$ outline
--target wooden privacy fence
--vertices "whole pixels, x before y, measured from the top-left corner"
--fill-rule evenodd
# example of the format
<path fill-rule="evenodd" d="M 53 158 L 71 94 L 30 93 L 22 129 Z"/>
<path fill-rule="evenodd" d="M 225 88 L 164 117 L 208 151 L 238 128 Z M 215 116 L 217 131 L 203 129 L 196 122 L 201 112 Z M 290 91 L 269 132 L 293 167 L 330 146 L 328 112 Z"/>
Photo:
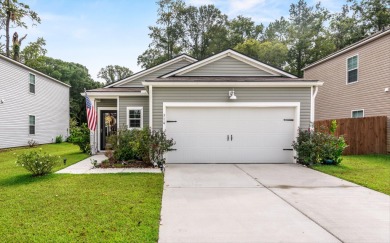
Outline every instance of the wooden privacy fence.
<path fill-rule="evenodd" d="M 322 125 L 323 126 L 330 127 L 331 121 L 336 120 L 338 126 L 335 135 L 343 135 L 348 145 L 343 154 L 346 155 L 371 154 L 387 154 L 387 116 L 377 116 L 375 117 L 353 118 L 338 119 L 315 121 L 314 127 L 318 131 Z"/>

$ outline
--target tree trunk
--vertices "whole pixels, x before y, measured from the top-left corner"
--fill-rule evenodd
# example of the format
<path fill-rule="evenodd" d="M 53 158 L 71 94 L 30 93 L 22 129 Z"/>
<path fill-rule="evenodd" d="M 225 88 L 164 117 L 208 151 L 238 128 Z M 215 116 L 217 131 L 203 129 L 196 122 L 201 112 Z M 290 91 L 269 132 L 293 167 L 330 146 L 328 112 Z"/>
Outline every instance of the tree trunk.
<path fill-rule="evenodd" d="M 9 32 L 11 16 L 9 0 L 6 0 L 6 15 L 7 13 L 6 20 L 6 56 L 9 57 L 10 57 L 10 37 Z"/>

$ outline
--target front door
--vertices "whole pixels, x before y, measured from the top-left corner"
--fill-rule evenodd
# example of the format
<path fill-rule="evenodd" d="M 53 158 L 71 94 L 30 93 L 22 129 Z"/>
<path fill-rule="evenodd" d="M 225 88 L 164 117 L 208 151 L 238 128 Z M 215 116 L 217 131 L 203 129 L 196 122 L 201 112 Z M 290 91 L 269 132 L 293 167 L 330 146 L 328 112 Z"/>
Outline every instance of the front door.
<path fill-rule="evenodd" d="M 115 110 L 105 110 L 100 112 L 100 122 L 101 126 L 100 131 L 100 150 L 106 150 L 107 142 L 108 144 L 107 138 L 111 135 L 112 135 L 116 134 L 117 130 L 117 111 Z"/>

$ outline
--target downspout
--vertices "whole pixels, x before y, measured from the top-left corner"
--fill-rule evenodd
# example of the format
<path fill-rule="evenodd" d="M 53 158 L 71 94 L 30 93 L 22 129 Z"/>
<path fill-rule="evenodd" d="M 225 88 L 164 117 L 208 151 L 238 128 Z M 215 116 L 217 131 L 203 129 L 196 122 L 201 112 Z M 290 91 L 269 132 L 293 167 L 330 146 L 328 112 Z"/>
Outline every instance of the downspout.
<path fill-rule="evenodd" d="M 149 89 L 149 125 L 150 129 L 153 129 L 153 88 L 150 84 Z"/>
<path fill-rule="evenodd" d="M 317 95 L 318 91 L 318 86 L 314 86 L 312 86 L 311 89 L 311 108 L 310 121 L 310 125 L 311 129 L 314 129 L 315 110 L 315 99 Z M 314 94 L 313 91 L 313 87 L 314 87 Z"/>

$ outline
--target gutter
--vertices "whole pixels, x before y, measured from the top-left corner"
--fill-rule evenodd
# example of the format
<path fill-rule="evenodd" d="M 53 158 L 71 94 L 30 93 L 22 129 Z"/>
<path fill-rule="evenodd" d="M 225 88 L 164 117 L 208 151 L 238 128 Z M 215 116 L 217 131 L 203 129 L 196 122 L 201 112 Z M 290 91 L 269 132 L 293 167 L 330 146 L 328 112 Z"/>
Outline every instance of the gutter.
<path fill-rule="evenodd" d="M 159 87 L 305 87 L 322 86 L 323 82 L 318 81 L 298 82 L 145 82 L 145 81 L 141 83 L 146 87 L 150 86 Z"/>

